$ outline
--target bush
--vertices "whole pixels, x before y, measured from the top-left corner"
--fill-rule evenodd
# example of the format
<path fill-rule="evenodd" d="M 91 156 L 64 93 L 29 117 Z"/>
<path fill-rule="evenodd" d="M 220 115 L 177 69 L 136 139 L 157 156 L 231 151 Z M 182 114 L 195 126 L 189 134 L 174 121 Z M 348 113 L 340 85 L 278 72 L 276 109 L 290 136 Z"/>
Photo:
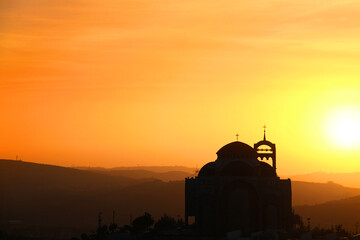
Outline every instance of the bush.
<path fill-rule="evenodd" d="M 164 214 L 156 223 L 154 227 L 155 230 L 159 231 L 175 229 L 177 225 L 177 223 L 175 219 Z"/>
<path fill-rule="evenodd" d="M 144 232 L 149 229 L 149 227 L 153 225 L 154 224 L 154 220 L 150 214 L 146 212 L 145 212 L 143 216 L 137 217 L 132 223 L 133 231 L 137 233 L 142 232 Z"/>

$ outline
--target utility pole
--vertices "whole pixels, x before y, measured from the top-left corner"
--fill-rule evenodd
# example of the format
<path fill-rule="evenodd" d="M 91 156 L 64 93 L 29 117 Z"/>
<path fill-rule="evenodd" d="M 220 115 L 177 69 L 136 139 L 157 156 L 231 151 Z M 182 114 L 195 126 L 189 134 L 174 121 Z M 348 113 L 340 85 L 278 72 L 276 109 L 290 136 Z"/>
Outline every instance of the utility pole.
<path fill-rule="evenodd" d="M 113 210 L 113 225 L 115 225 L 115 210 Z"/>
<path fill-rule="evenodd" d="M 102 223 L 102 212 L 99 212 L 98 217 L 98 229 L 101 229 Z"/>

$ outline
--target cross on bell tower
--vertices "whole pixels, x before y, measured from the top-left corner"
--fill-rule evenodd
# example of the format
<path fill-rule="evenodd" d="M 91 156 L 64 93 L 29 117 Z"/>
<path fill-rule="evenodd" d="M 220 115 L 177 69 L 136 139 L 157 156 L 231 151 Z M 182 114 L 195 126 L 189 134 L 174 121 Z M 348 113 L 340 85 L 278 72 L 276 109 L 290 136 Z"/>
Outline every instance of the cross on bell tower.
<path fill-rule="evenodd" d="M 263 127 L 264 129 L 264 141 L 266 141 L 266 127 L 265 123 Z"/>
<path fill-rule="evenodd" d="M 238 141 L 239 134 L 234 135 L 236 136 L 236 141 Z"/>

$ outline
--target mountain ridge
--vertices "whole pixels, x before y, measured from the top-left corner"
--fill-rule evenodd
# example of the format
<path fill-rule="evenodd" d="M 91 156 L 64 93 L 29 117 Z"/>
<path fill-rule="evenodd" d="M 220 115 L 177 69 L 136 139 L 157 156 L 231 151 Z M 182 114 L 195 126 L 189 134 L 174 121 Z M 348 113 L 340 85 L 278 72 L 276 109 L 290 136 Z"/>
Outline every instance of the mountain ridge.
<path fill-rule="evenodd" d="M 351 187 L 360 188 L 360 172 L 342 173 L 337 173 L 317 172 L 313 172 L 315 173 L 300 174 L 287 176 L 293 180 L 299 181 L 316 182 L 323 183 L 328 182 L 330 181 L 335 182 L 344 186 Z"/>

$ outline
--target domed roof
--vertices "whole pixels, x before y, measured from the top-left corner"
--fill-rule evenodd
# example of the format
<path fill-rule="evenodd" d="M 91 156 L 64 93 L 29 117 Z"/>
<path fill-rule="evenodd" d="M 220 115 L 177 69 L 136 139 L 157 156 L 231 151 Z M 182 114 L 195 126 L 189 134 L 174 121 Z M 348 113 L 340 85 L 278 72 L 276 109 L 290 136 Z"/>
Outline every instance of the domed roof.
<path fill-rule="evenodd" d="M 245 162 L 243 161 L 233 161 L 225 165 L 221 170 L 220 175 L 225 176 L 257 176 L 256 169 Z"/>
<path fill-rule="evenodd" d="M 268 164 L 264 162 L 260 161 L 259 164 L 260 162 L 260 175 L 263 177 L 277 177 L 277 176 L 276 172 L 274 168 Z"/>
<path fill-rule="evenodd" d="M 210 162 L 206 164 L 200 169 L 200 170 L 198 174 L 198 176 L 215 176 L 216 174 L 216 169 L 215 164 L 214 162 Z"/>
<path fill-rule="evenodd" d="M 244 143 L 237 141 L 236 141 L 223 146 L 217 153 L 217 154 L 219 158 L 223 157 L 228 158 L 247 158 L 256 159 L 256 155 L 257 155 L 256 151 L 250 146 Z"/>

